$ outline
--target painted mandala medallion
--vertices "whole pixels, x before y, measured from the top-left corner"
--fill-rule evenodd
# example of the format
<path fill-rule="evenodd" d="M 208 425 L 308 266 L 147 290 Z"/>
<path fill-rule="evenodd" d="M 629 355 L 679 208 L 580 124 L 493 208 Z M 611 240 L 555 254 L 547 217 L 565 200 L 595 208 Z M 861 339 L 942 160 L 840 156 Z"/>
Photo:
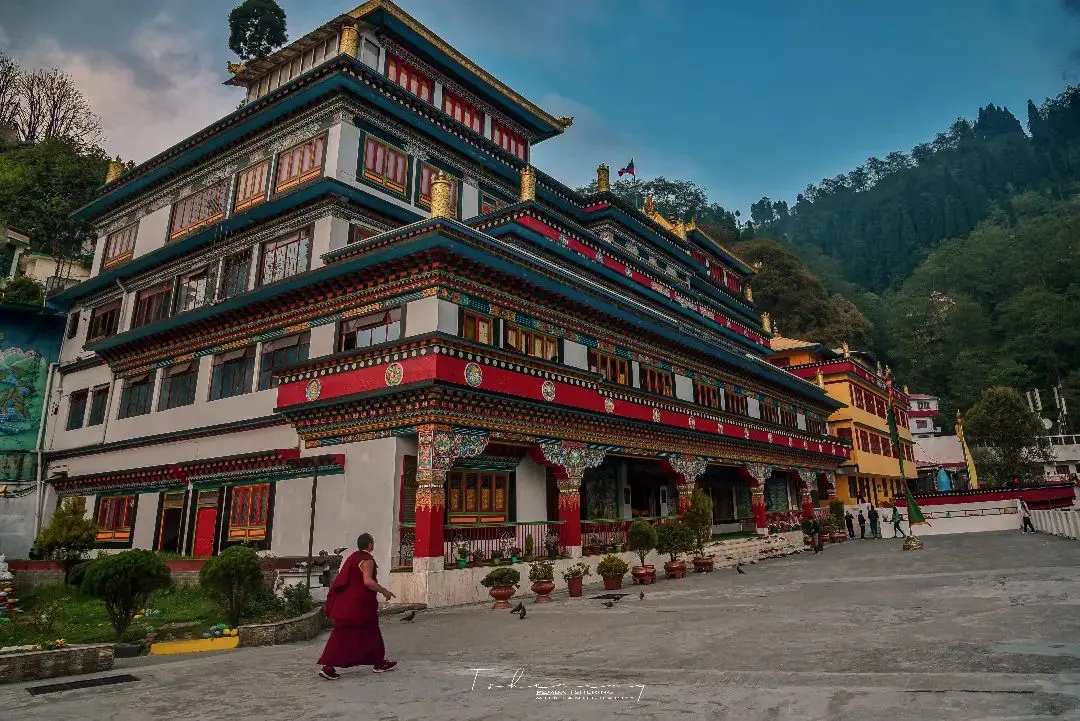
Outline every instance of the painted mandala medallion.
<path fill-rule="evenodd" d="M 552 381 L 548 380 L 543 382 L 541 389 L 542 395 L 545 400 L 549 402 L 554 401 L 556 394 L 556 389 L 555 385 Z"/>
<path fill-rule="evenodd" d="M 321 392 L 321 382 L 317 379 L 313 379 L 307 384 L 305 393 L 306 399 L 309 402 L 317 400 L 320 396 Z"/>
<path fill-rule="evenodd" d="M 661 414 L 659 408 L 652 408 L 652 418 L 654 422 L 660 422 L 661 418 Z"/>
<path fill-rule="evenodd" d="M 615 405 L 613 400 L 609 398 L 605 398 L 604 403 L 604 408 L 605 412 L 610 413 L 614 412 Z"/>
<path fill-rule="evenodd" d="M 697 428 L 696 427 L 696 418 L 693 416 L 689 416 L 688 420 L 688 424 L 691 429 Z"/>
<path fill-rule="evenodd" d="M 482 383 L 482 378 L 483 376 L 481 367 L 475 363 L 469 363 L 466 367 L 464 372 L 465 380 L 470 386 L 477 387 Z"/>
<path fill-rule="evenodd" d="M 401 383 L 403 376 L 403 368 L 400 363 L 395 362 L 391 364 L 386 368 L 385 375 L 385 382 L 387 386 L 395 386 Z"/>
<path fill-rule="evenodd" d="M 751 434 L 750 435 L 750 431 L 748 428 L 744 428 L 743 435 L 744 433 L 744 438 L 749 439 Z"/>

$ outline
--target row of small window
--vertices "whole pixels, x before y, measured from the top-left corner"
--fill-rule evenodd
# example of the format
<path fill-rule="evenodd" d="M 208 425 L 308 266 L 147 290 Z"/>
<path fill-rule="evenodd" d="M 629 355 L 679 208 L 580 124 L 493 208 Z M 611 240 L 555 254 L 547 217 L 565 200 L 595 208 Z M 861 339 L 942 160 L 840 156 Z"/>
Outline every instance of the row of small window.
<path fill-rule="evenodd" d="M 255 345 L 218 354 L 213 359 L 208 400 L 213 401 L 251 393 L 254 378 L 256 351 Z M 293 363 L 307 360 L 309 349 L 309 333 L 263 343 L 259 368 L 259 375 L 255 390 L 262 391 L 276 386 L 275 371 Z M 191 405 L 195 402 L 200 362 L 196 360 L 175 364 L 164 369 L 155 410 L 160 411 Z M 70 396 L 66 429 L 71 430 L 101 424 L 105 419 L 109 386 L 73 392 Z M 156 370 L 123 380 L 117 417 L 121 419 L 148 414 L 152 411 Z M 90 411 L 88 419 L 86 412 L 88 399 L 90 403 Z"/>
<path fill-rule="evenodd" d="M 853 405 L 858 408 L 866 411 L 884 419 L 888 418 L 888 405 L 885 399 L 855 384 L 849 384 Z M 897 425 L 905 427 L 908 425 L 908 413 L 897 406 L 894 410 Z"/>
<path fill-rule="evenodd" d="M 224 258 L 221 262 L 208 265 L 137 292 L 129 328 L 138 328 L 174 315 L 233 297 L 247 291 L 251 265 L 251 249 Z M 262 243 L 258 249 L 259 258 L 255 286 L 259 287 L 282 280 L 307 270 L 310 262 L 311 238 L 312 229 L 308 227 Z M 117 334 L 119 330 L 121 300 L 96 307 L 91 311 L 87 337 L 88 342 Z M 68 320 L 67 338 L 73 338 L 77 329 L 78 313 Z"/>
<path fill-rule="evenodd" d="M 325 158 L 326 135 L 325 133 L 280 152 L 277 156 L 271 184 L 271 159 L 265 159 L 237 173 L 232 208 L 233 213 L 248 209 L 268 199 L 272 187 L 272 193 L 282 193 L 302 183 L 322 175 Z M 226 214 L 231 177 L 226 177 L 173 203 L 167 239 L 172 241 L 223 219 Z M 104 246 L 102 268 L 112 267 L 132 258 L 139 222 L 134 223 L 107 235 Z"/>
<path fill-rule="evenodd" d="M 361 175 L 367 181 L 380 185 L 397 194 L 409 197 L 410 193 L 408 154 L 404 149 L 382 139 L 367 134 L 364 141 L 363 161 Z M 426 209 L 431 209 L 431 183 L 439 169 L 421 160 L 419 166 L 419 186 L 415 200 L 416 204 Z M 451 209 L 453 216 L 457 217 L 460 198 L 461 182 L 459 178 L 448 176 L 450 181 Z M 504 202 L 488 194 L 481 194 L 479 214 L 491 212 L 505 206 Z"/>
<path fill-rule="evenodd" d="M 887 436 L 860 429 L 857 433 L 857 448 L 861 451 L 896 459 L 897 455 L 891 439 Z M 912 445 L 901 443 L 901 453 L 904 459 L 914 463 Z M 852 430 L 848 428 L 842 428 L 837 430 L 838 437 L 852 441 Z"/>
<path fill-rule="evenodd" d="M 265 538 L 270 512 L 270 485 L 266 483 L 231 487 L 227 538 L 231 540 L 256 540 Z M 96 540 L 102 542 L 125 542 L 131 540 L 137 517 L 138 495 L 100 497 L 95 516 Z M 163 492 L 160 512 L 162 516 L 171 509 L 183 509 L 185 491 Z M 198 507 L 217 506 L 221 489 L 199 490 Z M 157 541 L 159 550 L 166 550 L 161 547 L 162 534 Z"/>
<path fill-rule="evenodd" d="M 554 337 L 528 328 L 506 323 L 503 335 L 503 347 L 547 361 L 562 362 L 560 340 Z M 700 405 L 734 414 L 749 416 L 747 395 L 729 388 L 724 388 L 694 380 L 694 402 Z M 628 359 L 590 348 L 587 355 L 589 370 L 603 377 L 606 381 L 631 386 L 632 366 Z M 466 339 L 495 346 L 493 319 L 489 316 L 465 311 L 461 317 L 461 334 Z M 674 396 L 674 374 L 669 371 L 639 364 L 638 387 L 645 391 L 670 397 Z M 763 419 L 769 422 L 798 428 L 796 411 L 777 404 L 762 403 Z M 816 423 L 811 433 L 825 434 L 824 420 L 815 418 Z M 721 406 L 720 395 L 722 391 L 725 405 Z"/>
<path fill-rule="evenodd" d="M 703 265 L 707 266 L 709 270 L 709 276 L 720 285 L 736 295 L 740 294 L 742 290 L 742 279 L 736 274 L 728 270 L 724 265 L 719 262 L 709 262 L 704 253 L 696 250 L 690 250 L 691 257 Z"/>
<path fill-rule="evenodd" d="M 252 100 L 265 94 L 289 82 L 310 69 L 333 57 L 337 56 L 339 52 L 339 36 L 336 34 L 326 40 L 308 49 L 303 54 L 296 56 L 290 63 L 285 63 L 264 75 L 250 86 L 247 96 L 248 100 Z M 366 45 L 373 46 L 375 50 L 376 63 L 378 55 L 378 46 L 366 40 Z"/>
<path fill-rule="evenodd" d="M 395 56 L 388 54 L 386 66 L 386 77 L 428 104 L 433 104 L 434 81 L 410 64 Z M 484 134 L 484 114 L 462 98 L 444 88 L 442 98 L 442 110 L 457 122 L 482 135 Z M 528 161 L 528 146 L 523 137 L 492 118 L 491 129 L 491 139 L 494 143 L 522 160 Z"/>
<path fill-rule="evenodd" d="M 877 500 L 877 491 L 879 487 L 886 498 L 902 496 L 905 492 L 904 483 L 901 479 L 883 479 L 877 480 L 867 477 L 853 477 L 848 479 L 848 487 L 849 497 L 864 502 L 871 500 Z"/>

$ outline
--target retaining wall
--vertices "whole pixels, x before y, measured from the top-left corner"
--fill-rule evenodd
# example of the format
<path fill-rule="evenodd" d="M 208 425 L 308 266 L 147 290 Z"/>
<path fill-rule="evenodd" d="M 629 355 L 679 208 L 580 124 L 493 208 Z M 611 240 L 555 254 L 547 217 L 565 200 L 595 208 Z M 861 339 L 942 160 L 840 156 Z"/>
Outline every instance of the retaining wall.
<path fill-rule="evenodd" d="M 95 644 L 82 646 L 73 646 L 54 650 L 30 651 L 0 655 L 0 684 L 44 679 L 62 676 L 85 674 L 106 671 L 112 669 L 114 658 L 114 644 Z"/>

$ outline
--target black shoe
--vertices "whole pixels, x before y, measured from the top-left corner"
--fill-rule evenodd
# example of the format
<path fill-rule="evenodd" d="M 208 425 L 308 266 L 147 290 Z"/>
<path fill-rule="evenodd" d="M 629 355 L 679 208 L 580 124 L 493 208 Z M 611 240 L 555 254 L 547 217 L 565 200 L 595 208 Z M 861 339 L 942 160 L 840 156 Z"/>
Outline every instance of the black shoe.
<path fill-rule="evenodd" d="M 324 679 L 332 681 L 337 680 L 341 677 L 336 671 L 329 671 L 329 672 L 325 669 L 321 669 L 319 672 L 319 676 Z"/>

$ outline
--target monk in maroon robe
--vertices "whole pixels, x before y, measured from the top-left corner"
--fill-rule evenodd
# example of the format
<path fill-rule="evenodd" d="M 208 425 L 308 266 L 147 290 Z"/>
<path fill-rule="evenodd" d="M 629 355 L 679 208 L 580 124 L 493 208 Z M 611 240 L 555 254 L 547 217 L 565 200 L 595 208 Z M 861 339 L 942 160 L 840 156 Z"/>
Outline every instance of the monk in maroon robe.
<path fill-rule="evenodd" d="M 348 557 L 328 593 L 326 608 L 327 614 L 334 622 L 334 627 L 318 663 L 323 665 L 319 675 L 326 680 L 336 680 L 340 677 L 335 668 L 371 665 L 376 673 L 392 670 L 398 663 L 386 659 L 384 644 L 378 621 L 378 593 L 382 594 L 388 602 L 395 595 L 377 582 L 377 565 L 371 553 L 374 544 L 372 535 L 365 533 L 358 538 L 358 550 Z"/>

